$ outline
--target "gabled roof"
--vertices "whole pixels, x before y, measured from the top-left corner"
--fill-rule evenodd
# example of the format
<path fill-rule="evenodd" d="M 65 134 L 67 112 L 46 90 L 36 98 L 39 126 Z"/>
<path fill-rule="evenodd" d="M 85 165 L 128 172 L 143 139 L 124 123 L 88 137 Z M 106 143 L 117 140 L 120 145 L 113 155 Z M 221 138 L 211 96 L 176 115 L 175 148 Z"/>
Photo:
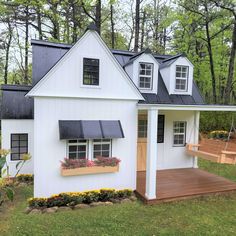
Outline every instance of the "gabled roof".
<path fill-rule="evenodd" d="M 123 67 L 125 67 L 130 64 L 134 62 L 137 58 L 143 54 L 149 54 L 153 57 L 154 61 L 155 59 L 152 54 L 152 51 L 148 48 L 146 48 L 146 49 L 142 51 L 137 53 L 130 57 L 126 64 L 123 65 Z"/>
<path fill-rule="evenodd" d="M 162 63 L 161 63 L 159 68 L 161 69 L 167 67 L 168 67 L 175 62 L 178 58 L 183 57 L 184 57 L 188 60 L 191 65 L 193 64 L 187 59 L 187 58 L 185 53 L 181 53 L 176 55 L 175 55 L 162 61 Z"/>
<path fill-rule="evenodd" d="M 119 63 L 117 61 L 114 56 L 111 52 L 107 47 L 105 43 L 97 33 L 96 31 L 89 29 L 88 29 L 82 37 L 78 40 L 76 44 L 75 44 L 66 52 L 61 57 L 50 69 L 50 70 L 46 72 L 42 79 L 38 80 L 38 81 L 27 94 L 26 96 L 37 96 L 37 90 L 41 88 L 39 87 L 50 78 L 50 73 L 53 73 L 57 68 L 57 67 L 63 63 L 63 59 L 66 60 L 70 55 L 73 49 L 77 47 L 80 43 L 88 34 L 92 34 L 93 33 L 95 37 L 100 44 L 106 52 L 121 74 L 122 75 L 123 75 L 122 79 L 126 79 L 126 80 L 134 92 L 132 98 L 133 99 L 137 98 L 138 99 L 143 99 L 143 98 L 139 90 L 134 83 L 123 69 Z M 62 45 L 63 47 L 66 45 Z"/>

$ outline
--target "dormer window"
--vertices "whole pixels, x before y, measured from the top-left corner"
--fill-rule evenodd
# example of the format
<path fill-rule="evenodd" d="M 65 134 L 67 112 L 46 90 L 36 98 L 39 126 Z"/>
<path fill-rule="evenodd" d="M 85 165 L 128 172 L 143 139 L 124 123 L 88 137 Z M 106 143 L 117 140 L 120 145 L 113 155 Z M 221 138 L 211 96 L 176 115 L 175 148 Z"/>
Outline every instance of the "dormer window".
<path fill-rule="evenodd" d="M 139 88 L 144 89 L 152 89 L 152 85 L 153 69 L 153 64 L 151 63 L 139 63 Z"/>
<path fill-rule="evenodd" d="M 83 85 L 99 86 L 99 59 L 85 58 L 83 60 Z"/>
<path fill-rule="evenodd" d="M 177 65 L 176 68 L 176 75 L 175 90 L 182 91 L 187 91 L 188 78 L 188 74 L 189 68 L 188 66 Z"/>

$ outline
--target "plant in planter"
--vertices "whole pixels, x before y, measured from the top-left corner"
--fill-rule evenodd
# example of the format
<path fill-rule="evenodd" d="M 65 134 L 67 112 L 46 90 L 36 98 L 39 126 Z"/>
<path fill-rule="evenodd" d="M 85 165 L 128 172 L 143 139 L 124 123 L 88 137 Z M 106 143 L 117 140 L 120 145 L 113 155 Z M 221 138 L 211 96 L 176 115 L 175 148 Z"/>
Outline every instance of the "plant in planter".
<path fill-rule="evenodd" d="M 94 165 L 93 161 L 90 161 L 86 159 L 74 159 L 64 158 L 64 161 L 61 161 L 61 167 L 64 169 L 70 169 L 79 168 L 86 167 L 90 167 L 94 166 Z"/>
<path fill-rule="evenodd" d="M 90 161 L 86 159 L 81 159 L 77 160 L 66 158 L 65 157 L 63 161 L 61 161 L 61 175 L 63 176 L 82 175 L 100 173 L 106 173 L 117 172 L 119 169 L 119 164 L 120 160 L 114 157 L 109 158 L 105 157 L 99 157 L 94 161 Z"/>
<path fill-rule="evenodd" d="M 119 164 L 120 160 L 114 157 L 108 157 L 110 158 L 105 157 L 101 157 L 101 155 L 99 158 L 98 156 L 94 162 L 96 166 L 117 166 Z"/>

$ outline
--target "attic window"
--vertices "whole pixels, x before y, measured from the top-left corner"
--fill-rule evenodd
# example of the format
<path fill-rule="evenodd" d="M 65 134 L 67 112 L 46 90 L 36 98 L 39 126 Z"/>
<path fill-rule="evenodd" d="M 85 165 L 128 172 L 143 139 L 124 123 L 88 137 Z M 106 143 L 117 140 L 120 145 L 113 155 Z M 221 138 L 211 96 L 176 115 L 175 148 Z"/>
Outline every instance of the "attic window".
<path fill-rule="evenodd" d="M 189 67 L 187 66 L 183 66 L 177 65 L 176 68 L 176 78 L 175 89 L 179 91 L 187 91 L 187 87 L 188 73 Z"/>
<path fill-rule="evenodd" d="M 99 84 L 99 59 L 85 58 L 83 60 L 83 85 L 87 85 L 98 86 Z"/>
<path fill-rule="evenodd" d="M 149 63 L 140 63 L 139 66 L 139 88 L 144 89 L 152 89 L 152 82 L 153 68 L 153 64 Z"/>

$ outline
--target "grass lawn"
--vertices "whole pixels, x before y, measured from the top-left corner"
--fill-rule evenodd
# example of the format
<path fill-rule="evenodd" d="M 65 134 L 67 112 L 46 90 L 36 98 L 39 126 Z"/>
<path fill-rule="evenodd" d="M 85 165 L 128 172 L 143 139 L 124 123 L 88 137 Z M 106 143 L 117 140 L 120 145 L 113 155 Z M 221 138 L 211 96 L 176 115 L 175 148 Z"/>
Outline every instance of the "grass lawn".
<path fill-rule="evenodd" d="M 16 190 L 16 198 L 13 204 L 10 204 L 0 211 L 0 235 L 27 235 L 31 236 L 44 235 L 61 235 L 65 236 L 76 235 L 143 235 L 192 235 L 236 235 L 236 193 L 225 196 L 214 196 L 163 204 L 152 206 L 146 206 L 139 202 L 128 203 L 111 206 L 91 208 L 68 212 L 62 212 L 54 214 L 32 215 L 27 215 L 22 213 L 27 204 L 26 199 L 32 196 L 32 187 L 21 187 Z M 202 161 L 200 164 L 201 168 L 226 177 L 236 181 L 236 166 L 220 165 Z"/>

